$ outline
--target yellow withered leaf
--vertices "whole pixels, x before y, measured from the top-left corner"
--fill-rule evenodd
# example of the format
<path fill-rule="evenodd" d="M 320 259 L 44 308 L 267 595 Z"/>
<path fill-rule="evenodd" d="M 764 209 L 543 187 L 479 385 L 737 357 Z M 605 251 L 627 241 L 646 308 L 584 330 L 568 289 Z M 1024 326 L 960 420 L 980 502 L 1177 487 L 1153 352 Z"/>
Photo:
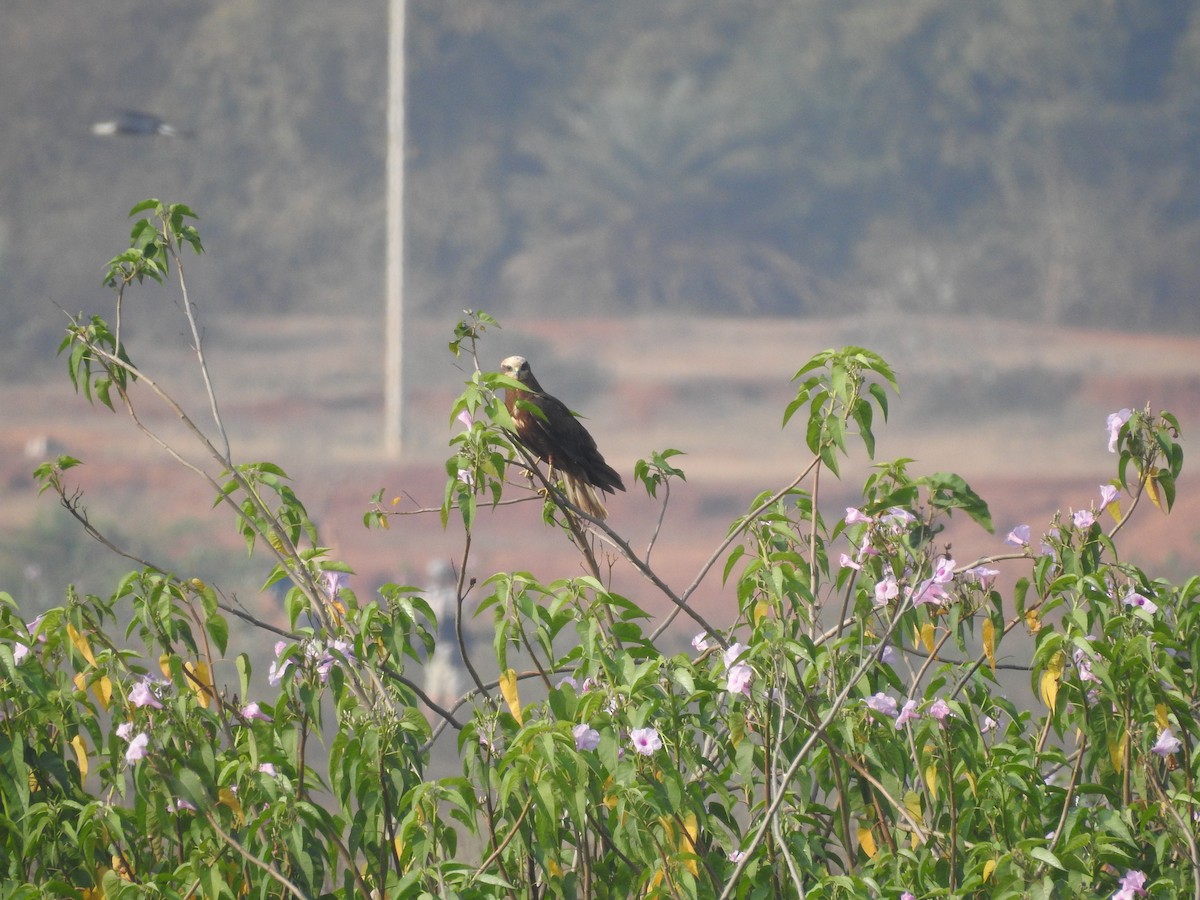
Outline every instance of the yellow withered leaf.
<path fill-rule="evenodd" d="M 982 872 L 982 880 L 987 881 L 990 879 L 997 865 L 997 861 L 994 859 L 989 859 L 984 864 Z"/>
<path fill-rule="evenodd" d="M 1055 707 L 1058 690 L 1063 670 L 1065 655 L 1059 650 L 1051 659 L 1046 669 L 1041 675 L 1039 681 L 1039 694 L 1044 704 L 1052 711 Z"/>
<path fill-rule="evenodd" d="M 171 676 L 170 663 L 170 654 L 164 653 L 160 655 L 159 661 L 160 669 L 166 679 L 170 680 Z"/>
<path fill-rule="evenodd" d="M 1155 705 L 1155 722 L 1160 731 L 1169 727 L 1168 708 L 1163 704 L 1160 703 Z"/>
<path fill-rule="evenodd" d="M 760 623 L 764 617 L 766 617 L 770 610 L 770 605 L 765 601 L 760 600 L 756 602 L 753 608 L 752 617 L 753 624 L 756 625 Z"/>
<path fill-rule="evenodd" d="M 982 628 L 982 640 L 983 650 L 986 657 L 993 672 L 995 672 L 996 667 L 995 644 L 995 626 L 993 620 L 989 618 L 984 620 Z"/>
<path fill-rule="evenodd" d="M 508 668 L 500 675 L 499 687 L 512 715 L 519 725 L 523 725 L 522 712 L 517 689 L 517 678 L 515 670 Z"/>
<path fill-rule="evenodd" d="M 1123 734 L 1119 739 L 1109 738 L 1109 748 L 1110 756 L 1114 769 L 1118 773 L 1122 773 L 1124 768 L 1125 748 L 1125 737 Z"/>
<path fill-rule="evenodd" d="M 204 708 L 209 708 L 213 691 L 213 687 L 207 663 L 201 661 L 184 663 L 184 668 L 188 676 L 188 685 L 196 694 L 198 703 Z"/>
<path fill-rule="evenodd" d="M 85 745 L 82 739 L 81 735 L 77 734 L 71 739 L 70 744 L 75 751 L 80 771 L 80 776 L 81 788 L 89 772 L 89 762 Z"/>
<path fill-rule="evenodd" d="M 927 787 L 930 793 L 931 800 L 937 800 L 937 768 L 936 764 L 930 764 L 924 771 L 924 776 Z"/>
<path fill-rule="evenodd" d="M 87 673 L 77 673 L 73 678 L 73 682 L 77 690 L 85 693 L 90 683 L 94 694 L 101 707 L 107 710 L 111 699 L 112 689 L 111 681 L 106 675 L 89 681 Z"/>
<path fill-rule="evenodd" d="M 684 832 L 680 835 L 677 846 L 679 852 L 690 855 L 684 860 L 683 865 L 693 877 L 698 877 L 698 868 L 695 856 L 698 833 L 698 825 L 696 815 L 689 812 L 683 819 Z"/>
<path fill-rule="evenodd" d="M 877 853 L 877 847 L 873 836 L 872 831 L 869 827 L 859 826 L 857 830 L 857 834 L 860 845 L 866 855 L 870 858 L 874 858 Z"/>
<path fill-rule="evenodd" d="M 928 622 L 921 625 L 921 641 L 927 652 L 931 654 L 934 652 L 934 645 L 935 629 L 932 623 Z"/>
<path fill-rule="evenodd" d="M 1025 623 L 1028 631 L 1032 634 L 1036 634 L 1040 629 L 1040 617 L 1037 609 L 1030 609 L 1025 614 Z"/>
<path fill-rule="evenodd" d="M 67 633 L 72 643 L 88 663 L 94 666 L 96 662 L 94 655 L 86 636 L 80 633 L 72 624 L 67 623 Z"/>
<path fill-rule="evenodd" d="M 907 791 L 904 797 L 904 805 L 910 816 L 915 821 L 920 822 L 922 819 L 922 807 L 920 795 L 915 791 Z M 915 830 L 911 836 L 911 846 L 915 849 L 921 842 L 921 837 Z"/>
<path fill-rule="evenodd" d="M 244 823 L 244 814 L 240 801 L 235 793 L 227 787 L 219 788 L 218 796 L 220 803 L 228 807 L 232 812 L 234 816 L 234 822 L 237 827 L 241 827 Z"/>
<path fill-rule="evenodd" d="M 1148 496 L 1152 502 L 1160 511 L 1165 512 L 1158 484 L 1158 470 L 1154 469 L 1149 474 L 1146 480 L 1146 487 Z"/>

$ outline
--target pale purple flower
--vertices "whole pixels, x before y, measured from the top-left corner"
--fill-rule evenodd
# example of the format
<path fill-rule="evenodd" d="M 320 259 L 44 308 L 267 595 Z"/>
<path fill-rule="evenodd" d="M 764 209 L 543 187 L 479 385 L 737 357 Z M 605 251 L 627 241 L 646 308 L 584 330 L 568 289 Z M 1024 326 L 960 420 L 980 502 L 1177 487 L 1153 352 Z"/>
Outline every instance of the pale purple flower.
<path fill-rule="evenodd" d="M 936 698 L 929 707 L 928 714 L 939 722 L 944 724 L 946 718 L 954 714 L 948 704 L 942 698 Z"/>
<path fill-rule="evenodd" d="M 569 686 L 578 693 L 578 682 L 572 675 L 566 675 L 558 682 L 557 687 L 560 689 Z"/>
<path fill-rule="evenodd" d="M 739 863 L 744 859 L 746 855 L 745 851 L 740 849 L 729 852 L 728 856 L 729 860 L 735 864 Z"/>
<path fill-rule="evenodd" d="M 327 682 L 332 667 L 344 659 L 349 662 L 353 661 L 352 646 L 349 642 L 340 639 L 336 639 L 328 644 L 328 646 L 321 645 L 316 648 L 309 648 L 310 653 L 321 653 L 317 663 L 317 672 L 320 680 L 323 684 Z M 337 656 L 331 651 L 336 651 Z"/>
<path fill-rule="evenodd" d="M 981 722 L 980 729 L 980 734 L 986 734 L 997 728 L 999 723 L 993 718 L 987 715 L 984 715 Z"/>
<path fill-rule="evenodd" d="M 258 772 L 270 776 L 277 776 L 277 771 L 273 763 L 265 762 L 258 765 Z"/>
<path fill-rule="evenodd" d="M 1074 511 L 1072 515 L 1074 526 L 1080 530 L 1086 530 L 1090 528 L 1095 521 L 1095 515 L 1091 510 L 1087 509 Z"/>
<path fill-rule="evenodd" d="M 185 810 L 195 811 L 196 807 L 186 799 L 182 798 L 174 798 L 167 801 L 167 812 L 177 812 Z"/>
<path fill-rule="evenodd" d="M 1152 615 L 1158 609 L 1157 605 L 1150 599 L 1132 590 L 1123 599 L 1124 605 L 1143 609 L 1143 610 Z"/>
<path fill-rule="evenodd" d="M 878 658 L 880 662 L 889 665 L 893 665 L 895 661 L 896 655 L 893 645 L 889 644 L 885 644 L 878 651 Z M 870 652 L 874 653 L 877 648 L 872 648 Z"/>
<path fill-rule="evenodd" d="M 900 900 L 915 900 L 915 896 L 909 891 L 906 891 L 901 894 Z"/>
<path fill-rule="evenodd" d="M 149 740 L 149 735 L 143 732 L 138 734 L 131 739 L 125 754 L 125 761 L 131 765 L 145 757 Z"/>
<path fill-rule="evenodd" d="M 595 688 L 598 683 L 592 676 L 586 676 L 582 684 L 581 689 L 581 693 L 587 693 Z"/>
<path fill-rule="evenodd" d="M 1051 528 L 1043 537 L 1040 547 L 1040 555 L 1045 556 L 1055 556 L 1055 548 L 1051 541 L 1060 539 L 1060 531 L 1056 528 Z"/>
<path fill-rule="evenodd" d="M 999 570 L 988 568 L 984 566 L 976 566 L 966 570 L 962 574 L 966 579 L 977 582 L 983 590 L 989 590 L 995 578 L 1000 574 Z"/>
<path fill-rule="evenodd" d="M 954 559 L 947 557 L 939 557 L 935 564 L 932 578 L 935 583 L 940 584 L 945 584 L 953 580 L 956 563 Z"/>
<path fill-rule="evenodd" d="M 1131 418 L 1132 410 L 1128 408 L 1124 408 L 1116 412 L 1108 415 L 1106 423 L 1109 435 L 1108 452 L 1115 452 L 1117 442 L 1121 428 Z"/>
<path fill-rule="evenodd" d="M 163 709 L 162 703 L 158 699 L 153 690 L 149 681 L 144 679 L 134 685 L 129 694 L 129 700 L 137 707 L 149 706 L 156 709 Z"/>
<path fill-rule="evenodd" d="M 1169 727 L 1163 729 L 1158 736 L 1156 743 L 1152 746 L 1151 751 L 1161 757 L 1165 758 L 1173 755 L 1181 749 L 1182 743 L 1180 739 L 1175 736 Z"/>
<path fill-rule="evenodd" d="M 1081 682 L 1095 682 L 1099 684 L 1100 680 L 1092 671 L 1092 664 L 1090 660 L 1083 649 L 1078 648 L 1073 651 L 1073 660 L 1079 673 Z"/>
<path fill-rule="evenodd" d="M 741 693 L 748 697 L 750 693 L 750 683 L 753 678 L 753 671 L 748 664 L 739 662 L 730 667 L 727 672 L 727 679 L 726 690 L 731 693 Z"/>
<path fill-rule="evenodd" d="M 691 645 L 697 653 L 703 653 L 708 647 L 707 632 L 699 632 L 691 639 Z"/>
<path fill-rule="evenodd" d="M 29 653 L 31 648 L 23 643 L 16 641 L 13 647 L 13 656 L 15 664 L 20 665 Z"/>
<path fill-rule="evenodd" d="M 933 579 L 927 579 L 915 587 L 911 592 L 913 599 L 914 606 L 929 604 L 940 606 L 950 599 L 951 595 L 938 583 Z"/>
<path fill-rule="evenodd" d="M 1031 531 L 1030 526 L 1026 524 L 1022 524 L 1017 526 L 1009 532 L 1005 539 L 1005 543 L 1012 546 L 1021 547 L 1026 546 L 1030 543 Z"/>
<path fill-rule="evenodd" d="M 1147 894 L 1144 888 L 1147 878 L 1143 872 L 1136 870 L 1130 870 L 1119 880 L 1120 889 L 1114 893 L 1112 900 L 1133 900 L 1134 896 Z"/>
<path fill-rule="evenodd" d="M 1102 507 L 1106 507 L 1116 501 L 1119 495 L 1118 489 L 1114 486 L 1110 484 L 1100 485 L 1100 501 Z"/>
<path fill-rule="evenodd" d="M 904 705 L 901 709 L 896 719 L 895 728 L 900 729 L 910 721 L 921 718 L 921 714 L 917 710 L 917 701 L 910 699 Z"/>
<path fill-rule="evenodd" d="M 861 565 L 855 561 L 847 554 L 843 552 L 840 554 L 839 561 L 840 568 L 850 568 L 856 570 L 861 570 Z"/>
<path fill-rule="evenodd" d="M 270 664 L 268 672 L 268 681 L 271 686 L 277 686 L 280 682 L 284 673 L 293 661 L 290 659 L 284 660 L 282 664 L 279 663 L 279 657 L 288 646 L 286 642 L 282 641 L 277 641 L 274 646 L 274 651 L 276 659 Z"/>
<path fill-rule="evenodd" d="M 723 653 L 724 664 L 727 670 L 735 664 L 740 656 L 744 654 L 747 649 L 746 645 L 736 642 L 728 647 Z"/>
<path fill-rule="evenodd" d="M 638 754 L 646 756 L 652 755 L 662 747 L 662 742 L 656 729 L 648 727 L 633 729 L 630 733 L 630 737 L 633 748 Z"/>
<path fill-rule="evenodd" d="M 898 714 L 898 705 L 897 700 L 882 692 L 879 692 L 867 698 L 864 702 L 870 709 L 883 714 L 894 719 Z"/>
<path fill-rule="evenodd" d="M 874 585 L 875 607 L 882 607 L 899 595 L 899 585 L 894 575 L 890 573 Z"/>
<path fill-rule="evenodd" d="M 906 530 L 910 525 L 916 521 L 916 517 L 911 513 L 906 510 L 899 507 L 892 507 L 881 519 L 882 524 L 886 525 L 893 534 L 898 534 Z"/>
<path fill-rule="evenodd" d="M 846 510 L 845 522 L 847 525 L 864 524 L 872 522 L 874 520 L 855 507 L 848 507 Z"/>
<path fill-rule="evenodd" d="M 590 751 L 594 750 L 598 747 L 600 740 L 600 735 L 598 731 L 590 726 L 586 723 L 580 723 L 573 728 L 573 733 L 576 749 L 580 751 Z"/>
<path fill-rule="evenodd" d="M 129 741 L 133 734 L 133 722 L 127 721 L 119 725 L 115 730 L 116 735 L 123 740 Z"/>
<path fill-rule="evenodd" d="M 468 431 L 473 427 L 474 422 L 473 418 L 468 411 L 463 409 L 455 419 Z"/>
<path fill-rule="evenodd" d="M 340 571 L 328 570 L 322 571 L 322 577 L 328 594 L 331 600 L 337 601 L 341 589 L 345 584 L 347 580 L 346 574 Z"/>
<path fill-rule="evenodd" d="M 241 715 L 247 719 L 255 719 L 266 722 L 272 722 L 271 717 L 261 711 L 259 703 L 255 701 L 247 704 L 241 708 Z"/>

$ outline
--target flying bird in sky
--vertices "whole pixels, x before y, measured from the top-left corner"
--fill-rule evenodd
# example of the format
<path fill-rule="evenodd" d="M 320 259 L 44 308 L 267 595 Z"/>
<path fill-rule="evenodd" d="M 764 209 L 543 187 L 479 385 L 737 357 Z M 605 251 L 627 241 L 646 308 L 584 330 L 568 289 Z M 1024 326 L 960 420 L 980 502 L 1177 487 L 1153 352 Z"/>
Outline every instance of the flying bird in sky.
<path fill-rule="evenodd" d="M 94 123 L 91 127 L 92 134 L 103 136 L 120 135 L 137 136 L 160 135 L 174 137 L 190 137 L 191 133 L 168 123 L 152 114 L 131 110 L 125 110 L 118 113 L 114 119 Z"/>
<path fill-rule="evenodd" d="M 518 439 L 537 458 L 549 464 L 552 473 L 556 471 L 562 474 L 568 499 L 591 517 L 605 519 L 608 513 L 596 489 L 612 494 L 616 490 L 626 491 L 620 475 L 606 463 L 591 435 L 563 403 L 544 391 L 533 374 L 527 360 L 520 356 L 510 356 L 500 363 L 500 372 L 520 382 L 526 389 L 506 388 L 505 404 L 513 421 Z M 534 409 L 524 408 L 518 401 L 523 401 Z M 542 411 L 540 417 L 533 409 Z"/>

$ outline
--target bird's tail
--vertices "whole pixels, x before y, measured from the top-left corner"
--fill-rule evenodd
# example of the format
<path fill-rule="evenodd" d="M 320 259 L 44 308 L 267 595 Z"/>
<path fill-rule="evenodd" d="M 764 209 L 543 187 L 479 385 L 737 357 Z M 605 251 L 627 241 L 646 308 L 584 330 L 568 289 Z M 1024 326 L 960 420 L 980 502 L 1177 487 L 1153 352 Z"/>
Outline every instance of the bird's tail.
<path fill-rule="evenodd" d="M 607 511 L 596 489 L 589 483 L 577 477 L 564 473 L 564 481 L 568 499 L 586 513 L 594 518 L 602 520 L 607 519 Z"/>

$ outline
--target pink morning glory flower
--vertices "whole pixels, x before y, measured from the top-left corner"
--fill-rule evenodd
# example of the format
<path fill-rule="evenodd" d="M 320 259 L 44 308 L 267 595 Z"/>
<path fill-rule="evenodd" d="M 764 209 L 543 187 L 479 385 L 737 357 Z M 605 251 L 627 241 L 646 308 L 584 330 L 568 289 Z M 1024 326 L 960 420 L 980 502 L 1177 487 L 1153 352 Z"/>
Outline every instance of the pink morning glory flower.
<path fill-rule="evenodd" d="M 1133 900 L 1134 896 L 1147 894 L 1144 888 L 1147 877 L 1143 872 L 1136 870 L 1130 870 L 1119 880 L 1120 889 L 1113 896 L 1112 900 Z"/>
<path fill-rule="evenodd" d="M 997 720 L 989 716 L 984 715 L 981 721 L 980 730 L 981 734 L 985 734 L 997 728 L 998 724 Z"/>
<path fill-rule="evenodd" d="M 864 701 L 868 708 L 892 718 L 896 717 L 898 713 L 898 705 L 897 700 L 882 692 L 878 692 Z"/>
<path fill-rule="evenodd" d="M 736 642 L 728 647 L 724 652 L 723 656 L 726 669 L 730 668 L 747 649 L 746 645 Z"/>
<path fill-rule="evenodd" d="M 1109 433 L 1108 452 L 1115 452 L 1117 442 L 1121 428 L 1131 418 L 1132 410 L 1128 408 L 1123 408 L 1117 412 L 1110 414 L 1107 418 L 1106 425 Z"/>
<path fill-rule="evenodd" d="M 896 719 L 895 727 L 899 729 L 909 722 L 921 718 L 921 714 L 917 710 L 917 704 L 915 700 L 909 699 L 901 709 Z"/>
<path fill-rule="evenodd" d="M 291 664 L 291 658 L 287 659 L 280 665 L 279 658 L 288 645 L 283 641 L 277 641 L 274 646 L 274 652 L 276 659 L 270 664 L 268 672 L 268 681 L 271 686 L 277 686 L 280 682 L 284 673 Z"/>
<path fill-rule="evenodd" d="M 328 594 L 332 600 L 337 600 L 340 591 L 347 581 L 347 577 L 345 573 L 331 570 L 326 570 L 322 572 L 322 577 Z"/>
<path fill-rule="evenodd" d="M 703 653 L 708 647 L 707 632 L 700 632 L 693 637 L 691 641 L 691 645 L 697 653 Z"/>
<path fill-rule="evenodd" d="M 1100 485 L 1100 502 L 1102 507 L 1106 507 L 1116 501 L 1119 495 L 1118 489 L 1114 486 L 1110 484 Z"/>
<path fill-rule="evenodd" d="M 573 735 L 576 749 L 580 751 L 593 751 L 598 747 L 600 740 L 600 735 L 598 731 L 590 726 L 586 723 L 580 723 L 573 728 Z"/>
<path fill-rule="evenodd" d="M 1009 532 L 1004 542 L 1012 546 L 1022 547 L 1028 545 L 1031 537 L 1031 530 L 1029 525 L 1023 524 L 1017 526 Z"/>
<path fill-rule="evenodd" d="M 739 849 L 730 852 L 728 855 L 729 860 L 735 864 L 740 862 L 746 857 L 745 851 Z"/>
<path fill-rule="evenodd" d="M 1156 604 L 1150 599 L 1136 592 L 1131 590 L 1125 597 L 1123 601 L 1124 605 L 1143 609 L 1148 613 L 1153 614 L 1158 608 Z"/>
<path fill-rule="evenodd" d="M 133 723 L 126 721 L 116 727 L 116 735 L 123 740 L 129 741 L 133 733 Z"/>
<path fill-rule="evenodd" d="M 263 762 L 258 767 L 258 772 L 270 776 L 276 776 L 277 772 L 276 767 L 271 762 Z"/>
<path fill-rule="evenodd" d="M 861 565 L 853 560 L 849 555 L 844 552 L 840 554 L 839 561 L 840 568 L 851 568 L 857 570 L 861 570 Z"/>
<path fill-rule="evenodd" d="M 906 891 L 901 894 L 900 900 L 915 900 L 915 896 L 909 891 Z"/>
<path fill-rule="evenodd" d="M 942 698 L 938 698 L 929 706 L 928 714 L 942 724 L 946 718 L 954 714 L 948 704 Z"/>
<path fill-rule="evenodd" d="M 1172 731 L 1169 727 L 1163 729 L 1158 736 L 1156 743 L 1152 746 L 1151 751 L 1161 757 L 1165 758 L 1173 755 L 1181 749 L 1182 745 L 1181 740 L 1174 736 Z"/>
<path fill-rule="evenodd" d="M 125 754 L 125 759 L 127 763 L 131 765 L 145 757 L 149 740 L 148 734 L 143 732 L 138 734 L 131 739 Z"/>
<path fill-rule="evenodd" d="M 652 755 L 662 747 L 662 742 L 656 729 L 648 727 L 633 729 L 630 733 L 630 737 L 633 748 L 638 754 L 646 756 Z"/>
<path fill-rule="evenodd" d="M 845 521 L 847 525 L 864 524 L 872 522 L 874 520 L 865 514 L 860 510 L 850 506 L 846 511 Z"/>
<path fill-rule="evenodd" d="M 933 581 L 938 584 L 945 584 L 953 580 L 956 563 L 954 559 L 947 557 L 939 557 L 935 564 L 933 576 Z"/>
<path fill-rule="evenodd" d="M 727 672 L 727 679 L 726 690 L 731 693 L 739 693 L 750 696 L 750 684 L 753 678 L 753 671 L 748 664 L 740 662 L 730 667 Z"/>
<path fill-rule="evenodd" d="M 940 606 L 944 604 L 951 596 L 942 586 L 933 579 L 928 579 L 917 585 L 912 592 L 914 605 L 930 604 Z"/>
<path fill-rule="evenodd" d="M 891 600 L 895 599 L 899 594 L 899 588 L 898 583 L 894 575 L 889 574 L 878 582 L 877 582 L 874 588 L 875 600 L 875 606 L 880 607 L 885 605 Z"/>
<path fill-rule="evenodd" d="M 1099 684 L 1100 680 L 1092 671 L 1092 664 L 1090 660 L 1082 649 L 1077 648 L 1073 653 L 1073 660 L 1079 673 L 1081 682 L 1095 682 Z"/>
<path fill-rule="evenodd" d="M 252 702 L 245 705 L 241 710 L 241 715 L 247 719 L 255 719 L 266 722 L 272 721 L 271 717 L 261 711 L 260 706 L 258 702 Z"/>
<path fill-rule="evenodd" d="M 161 703 L 155 695 L 148 680 L 141 680 L 130 691 L 129 696 L 129 700 L 137 707 L 149 706 L 156 709 L 162 709 L 163 707 Z"/>
<path fill-rule="evenodd" d="M 906 530 L 910 525 L 916 521 L 916 517 L 911 513 L 906 510 L 899 507 L 892 507 L 881 519 L 882 523 L 886 525 L 893 534 L 899 534 Z"/>
<path fill-rule="evenodd" d="M 967 580 L 977 582 L 983 590 L 989 590 L 996 577 L 1000 574 L 999 570 L 988 568 L 984 566 L 976 566 L 966 570 L 962 574 Z"/>
<path fill-rule="evenodd" d="M 181 798 L 173 798 L 167 802 L 167 812 L 176 812 L 186 810 L 195 811 L 196 807 L 191 803 L 185 799 Z"/>
<path fill-rule="evenodd" d="M 474 422 L 473 418 L 467 410 L 462 410 L 455 419 L 464 427 L 464 429 L 469 431 L 473 426 Z"/>

